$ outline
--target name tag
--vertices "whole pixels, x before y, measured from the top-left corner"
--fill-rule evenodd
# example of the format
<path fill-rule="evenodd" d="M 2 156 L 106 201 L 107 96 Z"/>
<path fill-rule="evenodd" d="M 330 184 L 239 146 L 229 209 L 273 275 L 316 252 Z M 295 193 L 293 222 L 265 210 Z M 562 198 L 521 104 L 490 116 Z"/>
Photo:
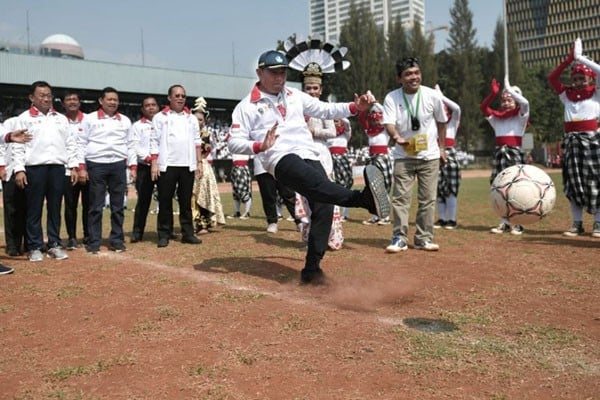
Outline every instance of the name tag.
<path fill-rule="evenodd" d="M 419 133 L 408 139 L 409 144 L 406 146 L 405 151 L 410 155 L 415 155 L 420 152 L 428 150 L 428 145 L 427 134 Z"/>

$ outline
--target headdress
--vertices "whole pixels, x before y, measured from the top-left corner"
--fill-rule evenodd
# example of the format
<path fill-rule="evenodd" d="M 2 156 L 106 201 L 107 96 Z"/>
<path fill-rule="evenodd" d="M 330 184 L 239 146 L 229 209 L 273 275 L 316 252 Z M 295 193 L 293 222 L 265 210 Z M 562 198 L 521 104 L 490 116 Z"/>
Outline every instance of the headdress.
<path fill-rule="evenodd" d="M 206 100 L 202 97 L 198 97 L 195 101 L 194 106 L 192 109 L 192 112 L 200 112 L 206 116 L 207 117 L 209 116 L 209 112 L 206 108 L 207 104 Z"/>
<path fill-rule="evenodd" d="M 501 97 L 501 99 L 508 98 L 513 98 L 512 94 L 507 90 L 506 89 L 502 92 Z M 522 95 L 522 93 L 521 89 L 517 86 L 511 86 L 512 90 L 519 95 Z"/>
<path fill-rule="evenodd" d="M 571 72 L 571 76 L 577 74 L 584 74 L 582 75 L 588 76 L 595 80 L 596 76 L 596 75 L 592 69 L 585 65 L 580 63 L 579 63 L 572 65 Z"/>
<path fill-rule="evenodd" d="M 321 84 L 323 73 L 332 73 L 344 70 L 350 66 L 350 62 L 343 59 L 347 52 L 347 47 L 336 48 L 333 44 L 321 41 L 319 34 L 313 34 L 307 41 L 297 36 L 295 45 L 289 38 L 284 44 L 286 52 L 286 57 L 289 63 L 289 67 L 302 72 L 304 77 L 304 83 L 316 83 Z"/>

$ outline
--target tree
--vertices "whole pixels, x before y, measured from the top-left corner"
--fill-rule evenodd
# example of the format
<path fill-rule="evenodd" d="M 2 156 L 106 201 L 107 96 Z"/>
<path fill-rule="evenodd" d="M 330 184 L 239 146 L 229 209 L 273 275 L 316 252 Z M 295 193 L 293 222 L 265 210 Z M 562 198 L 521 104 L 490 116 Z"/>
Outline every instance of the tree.
<path fill-rule="evenodd" d="M 367 90 L 371 90 L 375 97 L 381 101 L 388 91 L 389 73 L 388 58 L 385 39 L 382 31 L 377 28 L 372 13 L 363 5 L 357 7 L 352 3 L 349 12 L 349 18 L 342 28 L 340 34 L 340 45 L 348 48 L 347 60 L 351 62 L 350 68 L 344 71 L 333 74 L 329 82 L 331 90 L 339 101 L 348 101 L 353 99 L 355 93 L 363 93 Z M 361 134 L 353 135 L 352 144 L 356 147 L 361 147 L 366 141 L 365 135 L 353 120 L 353 130 Z"/>
<path fill-rule="evenodd" d="M 395 64 L 397 61 L 409 56 L 410 52 L 408 41 L 408 36 L 402 22 L 400 14 L 398 14 L 397 18 L 391 23 L 388 32 L 387 48 L 388 58 L 388 67 L 387 91 L 391 91 L 398 86 L 396 77 Z"/>
<path fill-rule="evenodd" d="M 491 53 L 487 59 L 487 63 L 484 63 L 482 67 L 485 72 L 484 76 L 490 80 L 494 76 L 502 85 L 505 74 L 504 51 L 504 27 L 502 20 L 498 20 L 495 27 L 494 36 Z M 524 81 L 524 71 L 522 67 L 519 49 L 513 31 L 509 29 L 507 37 L 509 76 L 510 85 L 522 85 Z"/>
<path fill-rule="evenodd" d="M 469 8 L 468 0 L 455 0 L 450 12 L 451 18 L 448 54 L 452 61 L 451 72 L 452 81 L 448 81 L 449 85 L 447 93 L 460 104 L 462 111 L 460 132 L 457 137 L 460 147 L 467 151 L 472 151 L 477 148 L 482 137 L 482 132 L 480 127 L 481 117 L 479 106 L 481 100 L 479 89 L 482 83 L 481 72 L 479 61 L 477 45 L 475 37 L 476 31 L 473 27 L 473 15 Z"/>
<path fill-rule="evenodd" d="M 434 59 L 433 48 L 433 34 L 430 34 L 427 38 L 424 36 L 421 24 L 417 21 L 415 21 L 410 37 L 409 46 L 409 55 L 416 57 L 419 61 L 419 65 L 422 75 L 422 83 L 427 86 L 433 87 L 437 82 L 437 72 Z"/>

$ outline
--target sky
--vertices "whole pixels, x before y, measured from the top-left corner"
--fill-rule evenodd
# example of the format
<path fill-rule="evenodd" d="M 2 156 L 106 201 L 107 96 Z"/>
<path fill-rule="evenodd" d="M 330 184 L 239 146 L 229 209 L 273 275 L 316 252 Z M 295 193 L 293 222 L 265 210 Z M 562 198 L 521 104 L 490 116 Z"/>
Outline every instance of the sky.
<path fill-rule="evenodd" d="M 76 0 L 0 0 L 0 42 L 15 42 L 37 46 L 48 36 L 59 33 L 70 35 L 82 46 L 86 60 L 131 64 L 207 73 L 254 77 L 258 56 L 264 51 L 275 48 L 278 40 L 284 40 L 293 34 L 308 36 L 309 22 L 308 0 L 194 0 L 189 2 L 133 0 L 104 0 L 98 1 Z M 477 43 L 482 46 L 491 47 L 495 25 L 502 13 L 502 0 L 469 0 L 469 6 L 472 11 Z M 426 29 L 450 25 L 449 11 L 455 0 L 425 0 Z M 447 47 L 448 31 L 438 30 L 434 32 L 436 52 Z"/>

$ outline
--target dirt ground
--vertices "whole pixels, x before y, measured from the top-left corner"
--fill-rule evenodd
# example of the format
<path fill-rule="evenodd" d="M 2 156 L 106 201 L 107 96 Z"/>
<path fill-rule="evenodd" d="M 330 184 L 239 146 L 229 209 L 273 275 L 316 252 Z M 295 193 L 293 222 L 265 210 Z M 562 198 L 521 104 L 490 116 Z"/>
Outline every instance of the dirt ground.
<path fill-rule="evenodd" d="M 31 263 L 23 257 L 11 259 L 0 255 L 0 262 L 10 262 L 17 272 L 0 278 L 0 399 L 497 399 L 600 399 L 600 241 L 587 235 L 570 239 L 559 234 L 568 222 L 564 199 L 558 205 L 562 212 L 529 228 L 522 237 L 489 234 L 489 207 L 469 206 L 466 197 L 462 204 L 468 216 L 456 231 L 436 230 L 440 252 L 407 251 L 400 254 L 384 254 L 391 226 L 363 226 L 366 212 L 356 211 L 344 225 L 345 242 L 343 250 L 328 253 L 322 265 L 328 277 L 327 286 L 303 286 L 297 282 L 305 251 L 292 222 L 282 221 L 278 235 L 267 235 L 263 218 L 254 216 L 248 221 L 228 220 L 228 225 L 202 237 L 205 242 L 197 247 L 173 241 L 165 250 L 155 247 L 156 234 L 148 232 L 143 243 L 129 244 L 127 252 L 116 254 L 103 249 L 98 255 L 87 254 L 81 249 L 69 252 L 69 260 Z"/>

